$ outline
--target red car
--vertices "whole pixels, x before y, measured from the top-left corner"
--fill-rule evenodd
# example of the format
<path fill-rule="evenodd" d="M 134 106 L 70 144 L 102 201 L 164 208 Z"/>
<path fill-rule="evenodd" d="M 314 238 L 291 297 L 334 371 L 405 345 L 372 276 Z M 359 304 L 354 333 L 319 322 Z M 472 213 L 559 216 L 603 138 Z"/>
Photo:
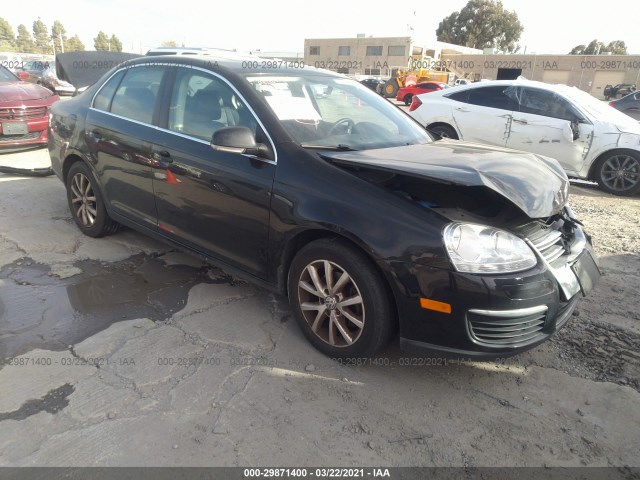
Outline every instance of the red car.
<path fill-rule="evenodd" d="M 445 89 L 450 87 L 446 83 L 429 81 L 431 82 L 423 82 L 415 85 L 403 87 L 398 90 L 396 99 L 399 101 L 403 101 L 406 105 L 410 105 L 414 95 L 417 95 Z"/>
<path fill-rule="evenodd" d="M 46 88 L 39 85 L 24 82 L 2 65 L 0 68 L 0 150 L 15 149 L 33 146 L 46 145 L 48 138 L 47 130 L 49 109 L 51 105 L 57 101 L 59 97 Z"/>

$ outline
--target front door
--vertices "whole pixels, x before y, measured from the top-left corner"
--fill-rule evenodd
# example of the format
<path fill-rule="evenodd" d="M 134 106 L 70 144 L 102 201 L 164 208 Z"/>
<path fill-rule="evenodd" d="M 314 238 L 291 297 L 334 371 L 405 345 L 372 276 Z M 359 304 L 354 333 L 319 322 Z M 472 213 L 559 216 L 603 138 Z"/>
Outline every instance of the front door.
<path fill-rule="evenodd" d="M 527 87 L 518 87 L 517 95 L 519 107 L 513 114 L 512 124 L 507 147 L 534 153 L 555 158 L 566 171 L 576 173 L 580 171 L 585 157 L 588 153 L 592 142 L 593 125 L 587 120 L 564 98 L 552 91 Z M 574 122 L 579 119 L 579 123 Z"/>
<path fill-rule="evenodd" d="M 178 68 L 167 105 L 164 141 L 154 145 L 154 155 L 159 167 L 154 168 L 154 185 L 158 214 L 158 226 L 163 234 L 174 240 L 261 278 L 266 278 L 268 236 L 271 193 L 276 166 L 274 162 L 239 154 L 215 151 L 210 146 L 211 137 L 216 130 L 227 126 L 242 125 L 248 127 L 261 140 L 257 121 L 238 94 L 219 76 L 194 68 Z"/>

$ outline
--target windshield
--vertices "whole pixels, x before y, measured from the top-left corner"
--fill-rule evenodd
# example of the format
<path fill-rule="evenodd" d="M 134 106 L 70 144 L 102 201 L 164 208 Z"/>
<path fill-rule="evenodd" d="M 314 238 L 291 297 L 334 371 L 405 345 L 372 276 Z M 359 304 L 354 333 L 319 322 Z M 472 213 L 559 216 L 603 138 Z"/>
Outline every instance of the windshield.
<path fill-rule="evenodd" d="M 1 65 L 0 66 L 0 81 L 7 81 L 14 82 L 19 80 L 18 78 L 5 67 Z"/>
<path fill-rule="evenodd" d="M 254 89 L 261 93 L 284 128 L 297 143 L 309 148 L 325 148 L 345 150 L 360 150 L 426 143 L 431 141 L 426 131 L 392 104 L 358 82 L 346 78 L 315 74 L 310 71 L 302 74 L 289 76 L 275 75 L 251 75 L 246 78 Z"/>

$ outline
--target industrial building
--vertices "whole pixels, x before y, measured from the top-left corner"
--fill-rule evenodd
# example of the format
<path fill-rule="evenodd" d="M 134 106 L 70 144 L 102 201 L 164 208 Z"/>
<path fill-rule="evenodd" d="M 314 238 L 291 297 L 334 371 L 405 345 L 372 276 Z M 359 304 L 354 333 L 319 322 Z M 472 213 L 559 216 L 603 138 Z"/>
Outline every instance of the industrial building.
<path fill-rule="evenodd" d="M 376 37 L 360 35 L 350 38 L 333 38 L 305 39 L 304 50 L 304 64 L 355 76 L 359 78 L 370 76 L 386 79 L 395 75 L 398 69 L 407 69 L 415 58 L 422 57 L 419 68 L 444 69 L 454 73 L 457 78 L 465 78 L 473 81 L 503 79 L 514 79 L 521 75 L 531 80 L 575 86 L 601 99 L 606 85 L 627 84 L 640 85 L 640 55 L 548 55 L 526 54 L 485 54 L 481 50 L 429 40 L 419 41 L 412 37 Z"/>
<path fill-rule="evenodd" d="M 516 54 L 480 55 L 472 55 L 443 53 L 440 59 L 442 64 L 459 78 L 466 78 L 473 81 L 517 78 L 521 75 L 531 80 L 575 86 L 600 99 L 604 98 L 605 85 L 628 84 L 640 85 L 640 55 L 520 55 Z"/>
<path fill-rule="evenodd" d="M 406 69 L 411 56 L 424 56 L 434 59 L 445 53 L 454 54 L 481 54 L 482 50 L 475 49 L 434 41 L 421 41 L 409 36 L 395 37 L 374 37 L 361 34 L 355 37 L 345 38 L 333 38 L 305 39 L 304 52 L 305 64 L 359 77 L 364 76 L 371 76 L 385 78 L 392 76 L 397 69 Z"/>

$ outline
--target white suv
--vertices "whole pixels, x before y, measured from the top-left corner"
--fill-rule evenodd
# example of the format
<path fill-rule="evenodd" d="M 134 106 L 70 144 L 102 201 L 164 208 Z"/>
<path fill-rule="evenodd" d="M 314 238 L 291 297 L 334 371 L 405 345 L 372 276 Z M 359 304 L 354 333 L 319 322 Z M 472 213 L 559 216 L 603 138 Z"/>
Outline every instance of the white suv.
<path fill-rule="evenodd" d="M 507 80 L 478 83 L 416 96 L 409 113 L 432 133 L 444 137 L 511 148 L 556 158 L 569 176 L 597 181 L 603 190 L 618 195 L 631 195 L 640 191 L 640 123 L 579 89 L 562 85 L 554 85 L 525 80 Z"/>

